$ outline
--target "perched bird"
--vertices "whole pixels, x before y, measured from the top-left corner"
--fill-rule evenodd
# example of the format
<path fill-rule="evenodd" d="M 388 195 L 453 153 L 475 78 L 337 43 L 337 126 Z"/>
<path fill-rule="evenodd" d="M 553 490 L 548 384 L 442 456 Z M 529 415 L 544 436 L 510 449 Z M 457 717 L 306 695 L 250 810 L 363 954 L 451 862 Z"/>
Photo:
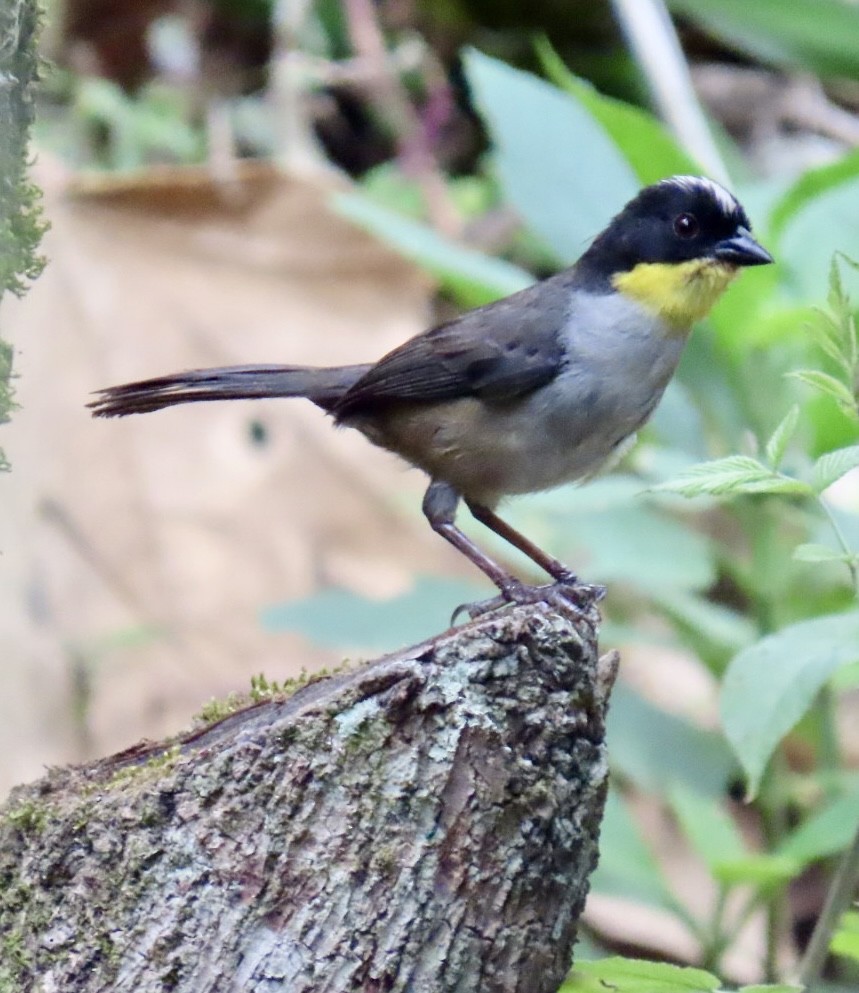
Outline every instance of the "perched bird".
<path fill-rule="evenodd" d="M 618 213 L 573 266 L 533 286 L 419 334 L 371 364 L 322 368 L 281 365 L 249 365 L 190 371 L 104 389 L 90 405 L 96 417 L 109 417 L 148 412 L 186 402 L 267 397 L 305 397 L 333 416 L 336 424 L 356 428 L 374 443 L 395 453 L 431 477 L 422 508 L 432 528 L 468 557 L 500 589 L 499 601 L 527 601 L 561 594 L 574 604 L 593 598 L 594 588 L 578 585 L 574 573 L 496 516 L 495 508 L 502 497 L 541 490 L 592 475 L 629 440 L 652 413 L 677 366 L 693 323 L 706 315 L 741 267 L 771 263 L 772 257 L 753 239 L 747 214 L 731 192 L 705 178 L 676 175 L 645 188 Z M 455 524 L 455 512 L 461 498 L 476 518 L 530 558 L 556 582 L 548 587 L 527 587 L 486 554 Z"/>

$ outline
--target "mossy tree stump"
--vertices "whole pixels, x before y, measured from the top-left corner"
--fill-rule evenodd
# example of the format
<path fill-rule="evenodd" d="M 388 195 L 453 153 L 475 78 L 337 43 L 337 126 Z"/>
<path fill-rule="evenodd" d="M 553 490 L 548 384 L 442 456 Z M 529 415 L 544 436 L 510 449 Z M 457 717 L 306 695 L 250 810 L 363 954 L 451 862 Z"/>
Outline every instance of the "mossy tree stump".
<path fill-rule="evenodd" d="M 143 745 L 86 767 L 52 771 L 42 781 L 14 790 L 0 818 L 0 990 L 222 993 L 388 991 L 416 993 L 541 993 L 556 990 L 567 971 L 590 872 L 596 863 L 598 830 L 606 787 L 604 720 L 615 660 L 598 658 L 593 626 L 541 606 L 513 607 L 349 672 L 308 684 L 290 696 L 262 701 L 167 744 Z"/>

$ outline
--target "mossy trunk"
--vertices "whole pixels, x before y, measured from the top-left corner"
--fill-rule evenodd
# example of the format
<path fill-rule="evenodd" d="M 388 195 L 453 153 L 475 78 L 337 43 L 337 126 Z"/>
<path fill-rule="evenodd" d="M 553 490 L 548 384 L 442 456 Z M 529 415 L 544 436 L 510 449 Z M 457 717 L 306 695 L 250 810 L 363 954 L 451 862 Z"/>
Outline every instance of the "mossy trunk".
<path fill-rule="evenodd" d="M 0 990 L 225 993 L 329 993 L 399 991 L 413 993 L 546 993 L 557 989 L 570 965 L 577 924 L 597 856 L 597 840 L 606 787 L 604 720 L 616 660 L 598 657 L 594 625 L 530 605 L 481 619 L 413 648 L 247 707 L 169 743 L 145 744 L 90 766 L 53 771 L 40 782 L 15 790 L 0 817 Z"/>
<path fill-rule="evenodd" d="M 35 277 L 41 269 L 43 261 L 36 252 L 44 229 L 38 204 L 38 191 L 27 180 L 29 135 L 33 117 L 33 86 L 38 77 L 38 58 L 35 44 L 38 21 L 38 6 L 35 0 L 5 0 L 0 6 L 0 302 L 7 291 L 20 295 L 24 291 L 27 281 Z M 13 404 L 11 385 L 12 367 L 12 347 L 0 338 L 0 425 L 8 420 Z M 0 468 L 7 467 L 0 451 Z"/>

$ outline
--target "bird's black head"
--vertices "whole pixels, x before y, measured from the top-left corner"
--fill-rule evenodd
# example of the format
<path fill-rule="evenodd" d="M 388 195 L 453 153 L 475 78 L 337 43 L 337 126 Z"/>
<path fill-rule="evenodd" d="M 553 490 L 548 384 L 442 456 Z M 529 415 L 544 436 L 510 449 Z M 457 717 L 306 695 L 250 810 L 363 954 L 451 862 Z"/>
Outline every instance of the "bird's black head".
<path fill-rule="evenodd" d="M 589 283 L 602 283 L 607 289 L 616 274 L 629 272 L 641 264 L 676 264 L 708 259 L 726 267 L 759 265 L 771 262 L 773 258 L 751 237 L 749 217 L 736 198 L 720 185 L 706 178 L 691 176 L 674 176 L 645 188 L 616 215 L 583 256 L 578 265 Z"/>

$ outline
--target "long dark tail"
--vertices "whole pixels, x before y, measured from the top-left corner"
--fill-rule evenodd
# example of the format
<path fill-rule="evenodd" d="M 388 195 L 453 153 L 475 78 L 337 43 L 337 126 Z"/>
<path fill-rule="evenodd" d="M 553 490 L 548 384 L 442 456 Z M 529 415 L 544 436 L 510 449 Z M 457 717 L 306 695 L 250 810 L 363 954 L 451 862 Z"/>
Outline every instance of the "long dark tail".
<path fill-rule="evenodd" d="M 365 365 L 321 368 L 275 365 L 248 365 L 188 371 L 157 378 L 111 387 L 98 391 L 98 398 L 87 405 L 96 417 L 113 417 L 153 411 L 172 405 L 200 401 L 273 397 L 305 397 L 326 410 L 332 409 L 340 398 L 371 366 Z"/>

